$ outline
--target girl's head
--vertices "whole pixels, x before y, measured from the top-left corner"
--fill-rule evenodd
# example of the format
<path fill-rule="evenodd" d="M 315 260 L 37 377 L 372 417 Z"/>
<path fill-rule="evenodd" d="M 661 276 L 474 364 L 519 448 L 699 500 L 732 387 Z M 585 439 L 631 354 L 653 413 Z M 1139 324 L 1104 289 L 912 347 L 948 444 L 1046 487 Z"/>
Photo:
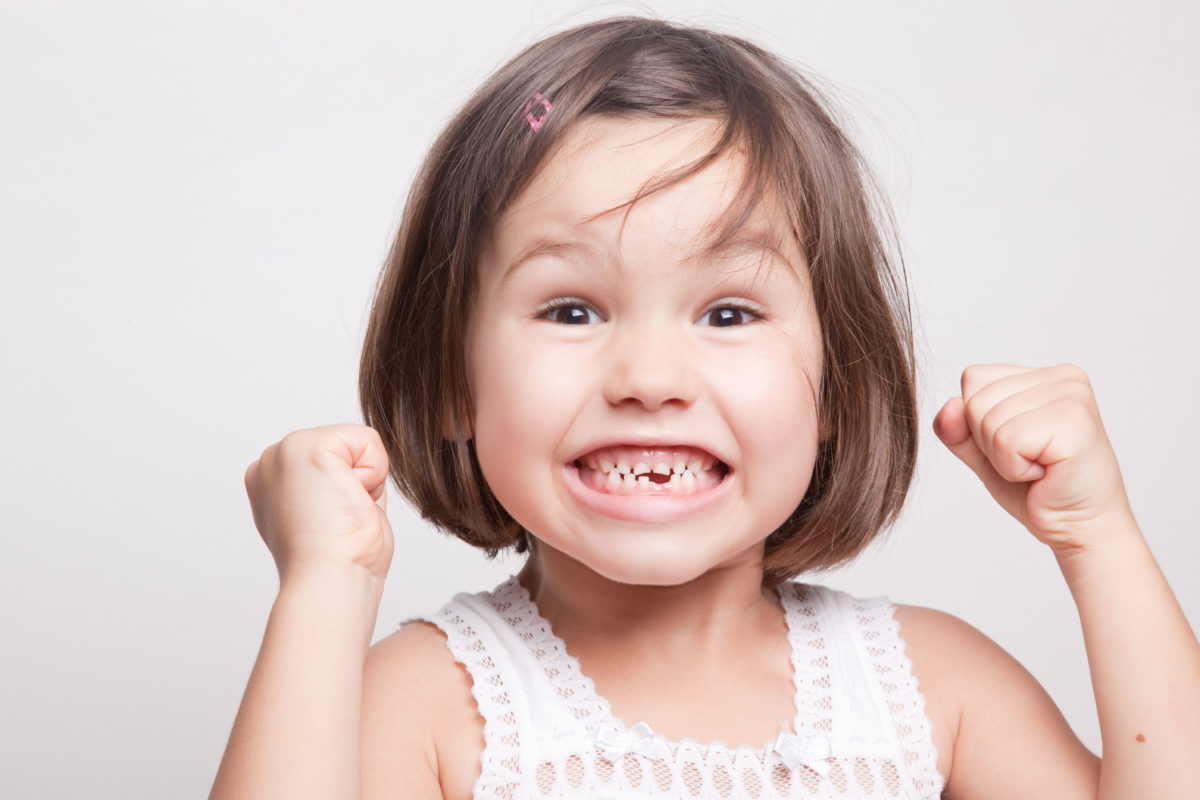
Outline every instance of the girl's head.
<path fill-rule="evenodd" d="M 525 544 L 522 525 L 562 527 L 552 545 L 594 562 L 584 531 L 597 510 L 585 502 L 574 516 L 561 514 L 597 476 L 586 463 L 622 454 L 604 447 L 623 443 L 654 451 L 654 458 L 716 460 L 698 479 L 726 492 L 731 483 L 743 501 L 722 525 L 748 518 L 736 539 L 765 538 L 765 583 L 843 562 L 858 553 L 898 511 L 912 474 L 917 439 L 911 340 L 903 290 L 863 164 L 810 82 L 775 57 L 737 38 L 645 19 L 616 19 L 582 26 L 537 43 L 501 68 L 466 104 L 435 143 L 412 189 L 399 233 L 380 283 L 365 342 L 360 385 L 365 420 L 384 437 L 397 484 L 428 520 L 489 552 Z M 654 583 L 685 577 L 686 567 L 650 577 Z M 626 529 L 602 510 L 612 537 Z"/>

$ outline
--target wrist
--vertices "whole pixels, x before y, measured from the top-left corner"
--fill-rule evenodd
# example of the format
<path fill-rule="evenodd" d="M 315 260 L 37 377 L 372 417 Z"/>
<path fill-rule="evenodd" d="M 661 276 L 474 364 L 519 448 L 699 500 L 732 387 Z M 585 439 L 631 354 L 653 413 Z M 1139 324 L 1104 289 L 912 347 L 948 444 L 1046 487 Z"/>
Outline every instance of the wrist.
<path fill-rule="evenodd" d="M 360 637 L 368 647 L 373 634 L 383 589 L 382 582 L 360 567 L 353 565 L 306 564 L 291 566 L 281 573 L 279 590 L 273 612 L 323 628 L 336 627 Z"/>
<path fill-rule="evenodd" d="M 378 599 L 382 596 L 383 580 L 362 566 L 355 564 L 340 564 L 327 561 L 310 560 L 292 563 L 279 569 L 280 593 L 322 594 L 327 593 L 347 594 L 351 593 L 373 595 Z"/>
<path fill-rule="evenodd" d="M 1146 541 L 1131 514 L 1119 516 L 1106 524 L 1099 525 L 1080 538 L 1081 545 L 1052 549 L 1059 566 L 1069 585 L 1096 575 L 1098 579 L 1107 581 L 1139 563 L 1152 558 Z"/>

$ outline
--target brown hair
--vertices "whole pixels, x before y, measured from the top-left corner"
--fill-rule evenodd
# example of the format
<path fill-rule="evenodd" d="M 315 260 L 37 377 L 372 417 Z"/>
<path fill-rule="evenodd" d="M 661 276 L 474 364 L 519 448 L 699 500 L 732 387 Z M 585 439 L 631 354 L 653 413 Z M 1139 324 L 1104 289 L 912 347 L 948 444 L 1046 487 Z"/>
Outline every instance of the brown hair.
<path fill-rule="evenodd" d="M 825 351 L 819 402 L 822 438 L 807 494 L 790 518 L 766 539 L 764 584 L 769 586 L 808 570 L 829 568 L 856 556 L 897 515 L 913 474 L 917 437 L 912 340 L 906 287 L 889 215 L 861 158 L 811 80 L 780 59 L 740 38 L 651 19 L 619 18 L 578 26 L 535 43 L 503 66 L 471 97 L 436 140 L 411 189 L 399 229 L 380 279 L 361 358 L 360 393 L 364 418 L 383 438 L 398 487 L 428 521 L 489 553 L 527 546 L 522 531 L 485 483 L 468 430 L 472 415 L 465 338 L 476 287 L 476 264 L 493 220 L 518 196 L 577 120 L 595 115 L 723 120 L 722 136 L 707 154 L 638 194 L 642 197 L 697 172 L 735 146 L 745 149 L 746 184 L 724 235 L 735 232 L 765 197 L 780 198 L 808 265 Z M 543 119 L 534 127 L 525 116 L 530 109 Z M 536 95 L 552 102 L 546 112 Z"/>

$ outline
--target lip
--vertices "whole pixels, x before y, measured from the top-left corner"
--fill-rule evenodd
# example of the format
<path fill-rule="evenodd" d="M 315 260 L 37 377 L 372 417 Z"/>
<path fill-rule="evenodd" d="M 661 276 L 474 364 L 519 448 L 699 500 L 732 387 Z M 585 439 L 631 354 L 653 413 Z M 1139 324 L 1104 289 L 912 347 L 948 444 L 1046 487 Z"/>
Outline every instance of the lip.
<path fill-rule="evenodd" d="M 735 474 L 728 464 L 710 449 L 694 444 L 684 444 L 677 441 L 625 441 L 592 445 L 563 465 L 563 480 L 568 493 L 585 508 L 602 516 L 625 522 L 664 523 L 678 521 L 703 512 L 718 504 L 729 495 Z M 720 483 L 710 489 L 692 494 L 639 493 L 623 495 L 599 491 L 584 483 L 575 464 L 576 460 L 600 449 L 617 446 L 642 447 L 647 449 L 688 448 L 708 453 L 727 467 Z"/>

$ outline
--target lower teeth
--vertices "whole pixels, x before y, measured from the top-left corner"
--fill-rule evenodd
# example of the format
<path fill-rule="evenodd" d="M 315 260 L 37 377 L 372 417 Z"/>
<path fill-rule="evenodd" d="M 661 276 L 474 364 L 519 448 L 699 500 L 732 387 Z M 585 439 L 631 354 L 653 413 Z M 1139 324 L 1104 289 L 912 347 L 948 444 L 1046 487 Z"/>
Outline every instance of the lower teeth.
<path fill-rule="evenodd" d="M 691 494 L 697 489 L 697 476 L 694 472 L 673 473 L 669 476 L 634 475 L 630 473 L 622 474 L 613 469 L 606 476 L 596 475 L 591 482 L 596 486 L 610 493 L 624 494 L 660 492 Z M 656 481 L 655 478 L 664 478 Z"/>

